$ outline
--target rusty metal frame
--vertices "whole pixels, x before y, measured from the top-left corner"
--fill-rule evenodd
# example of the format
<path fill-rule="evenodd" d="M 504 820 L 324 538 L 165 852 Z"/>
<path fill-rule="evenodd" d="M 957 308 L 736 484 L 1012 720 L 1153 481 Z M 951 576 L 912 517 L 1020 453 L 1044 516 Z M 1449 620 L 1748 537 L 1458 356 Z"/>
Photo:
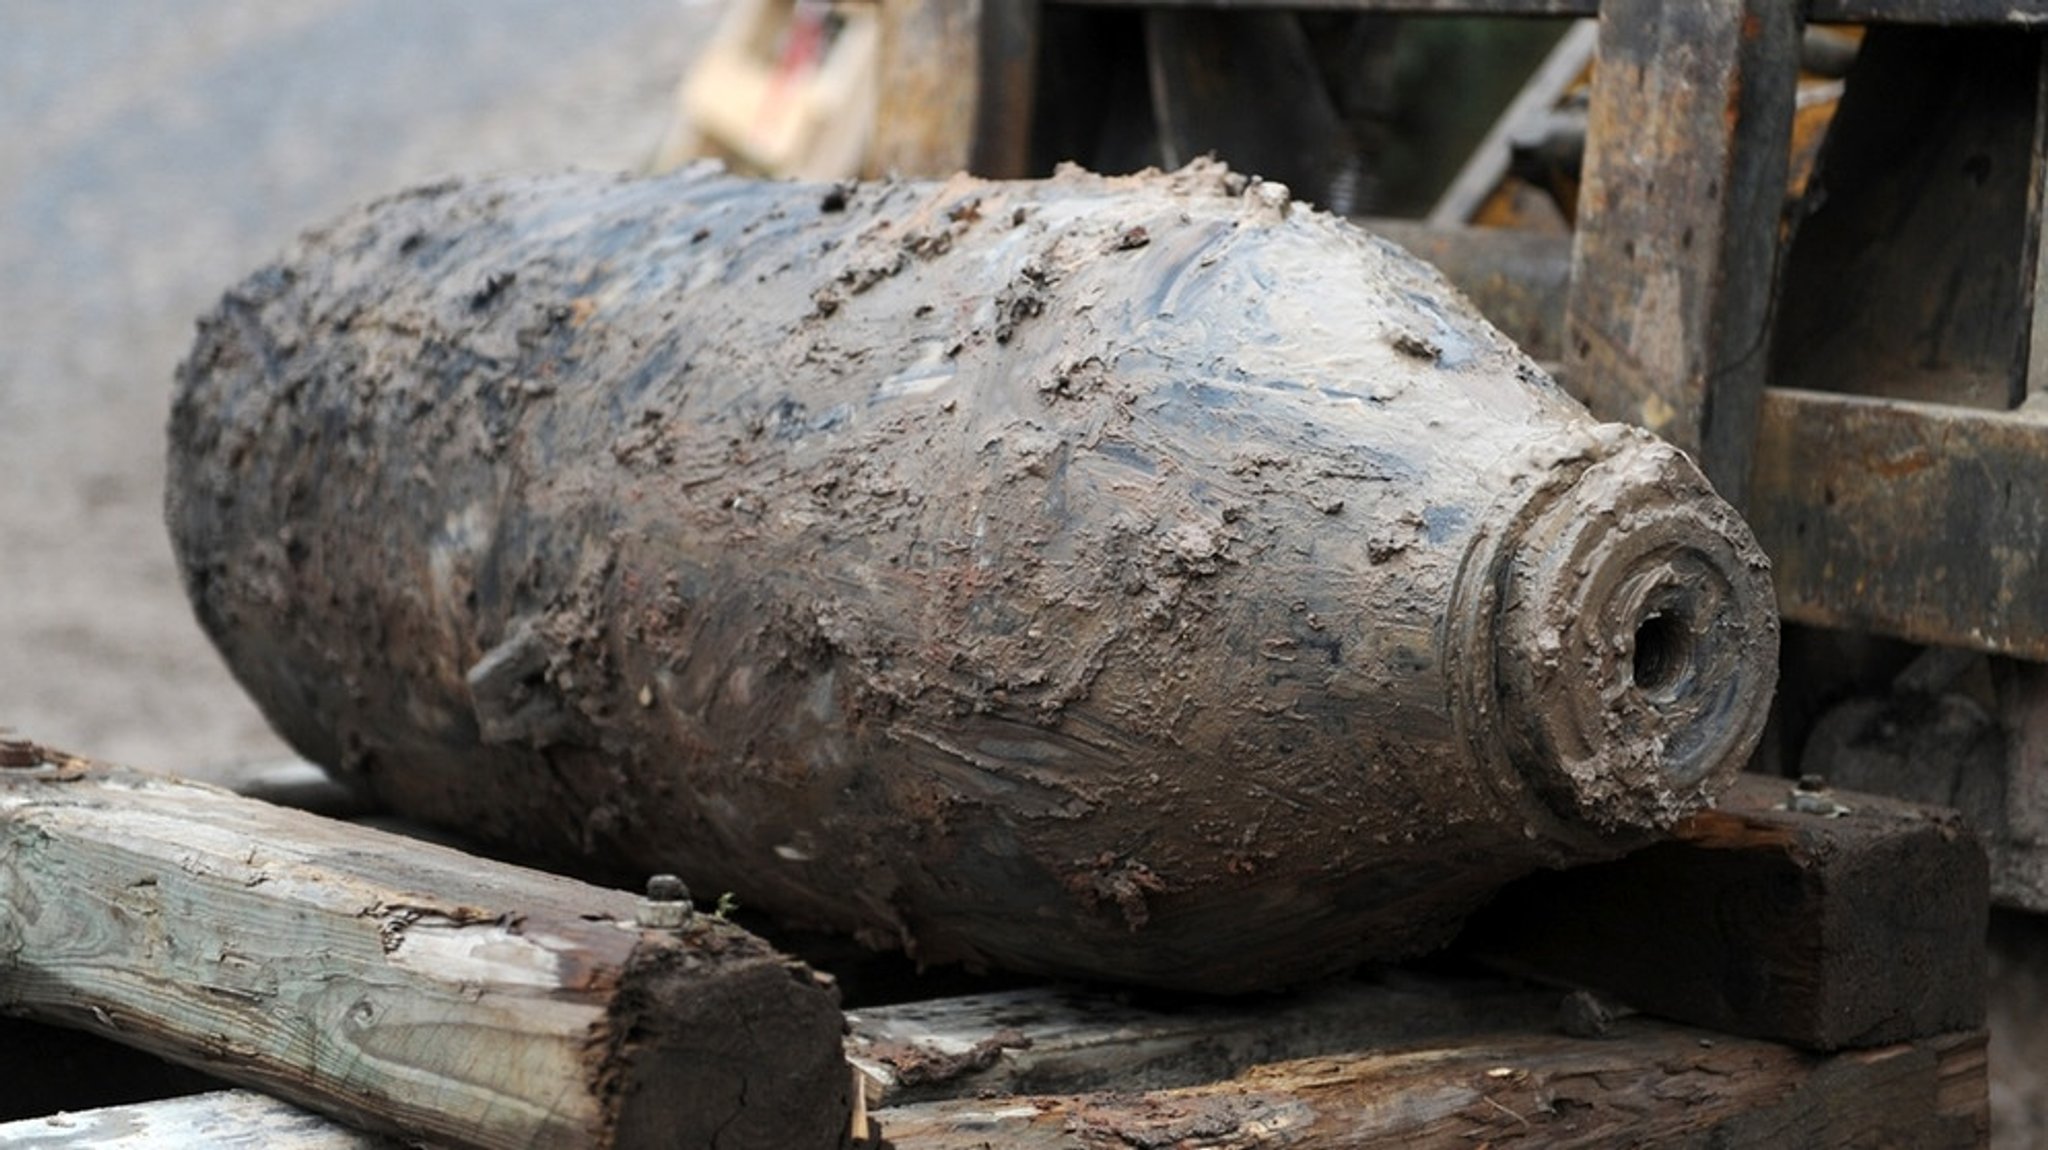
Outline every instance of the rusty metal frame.
<path fill-rule="evenodd" d="M 1599 0 L 1052 0 L 1063 5 L 1105 7 L 1185 7 L 1444 14 L 1480 14 L 1526 16 L 1596 16 L 1603 10 Z M 2048 27 L 2048 10 L 2029 10 L 2025 4 L 2004 0 L 1808 0 L 1802 7 L 1788 2 L 1780 5 L 1791 13 L 1816 22 L 1929 24 L 1934 25 L 2001 25 L 2019 27 Z"/>

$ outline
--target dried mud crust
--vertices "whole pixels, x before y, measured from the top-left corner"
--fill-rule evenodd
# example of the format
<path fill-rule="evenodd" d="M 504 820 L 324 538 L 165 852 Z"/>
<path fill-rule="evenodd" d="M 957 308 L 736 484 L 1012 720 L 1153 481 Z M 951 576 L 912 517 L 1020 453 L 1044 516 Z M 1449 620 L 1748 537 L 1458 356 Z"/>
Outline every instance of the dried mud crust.
<path fill-rule="evenodd" d="M 919 954 L 1208 990 L 1250 990 L 1436 945 L 1498 884 L 1528 869 L 1625 850 L 1711 796 L 1756 738 L 1775 667 L 1775 619 L 1755 545 L 1680 457 L 1641 434 L 1597 426 L 1427 268 L 1379 240 L 1210 163 L 1109 180 L 1071 170 L 1036 184 L 771 185 L 700 171 L 658 182 L 577 177 L 437 185 L 384 200 L 322 230 L 228 295 L 182 369 L 172 428 L 171 526 L 199 617 L 282 732 L 311 757 L 362 777 L 394 807 L 553 859 L 679 873 L 787 917 Z M 1727 657 L 1686 664 L 1702 694 L 1649 703 L 1633 684 L 1641 605 L 1512 627 L 1528 587 L 1559 595 L 1603 576 L 1600 540 L 1662 514 L 1678 547 L 1730 589 L 1683 624 Z M 1542 570 L 1547 544 L 1527 524 L 1583 503 L 1554 534 L 1587 541 L 1579 573 Z M 1549 716 L 1571 706 L 1606 717 L 1620 700 L 1625 718 L 1574 727 L 1565 749 Z M 1577 478 L 1633 469 L 1602 504 Z M 1533 684 L 1511 673 L 1533 645 L 1551 669 Z"/>

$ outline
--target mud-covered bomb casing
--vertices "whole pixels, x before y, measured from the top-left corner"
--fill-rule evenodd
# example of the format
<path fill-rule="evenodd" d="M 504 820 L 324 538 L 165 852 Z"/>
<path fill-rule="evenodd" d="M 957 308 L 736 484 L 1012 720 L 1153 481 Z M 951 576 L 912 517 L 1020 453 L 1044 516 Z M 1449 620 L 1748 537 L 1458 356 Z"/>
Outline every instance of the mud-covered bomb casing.
<path fill-rule="evenodd" d="M 1777 626 L 1765 559 L 1685 457 L 1641 432 L 1596 423 L 1431 270 L 1386 242 L 1210 163 L 1167 175 L 824 186 L 753 182 L 702 170 L 653 181 L 583 175 L 437 185 L 381 201 L 321 230 L 225 296 L 180 372 L 171 432 L 169 524 L 197 613 L 237 675 L 292 744 L 402 811 L 544 860 L 682 876 L 783 918 L 950 960 L 1212 991 L 1249 991 L 1438 945 L 1501 883 L 1537 867 L 1616 855 L 1710 801 L 1756 743 L 1775 678 Z"/>

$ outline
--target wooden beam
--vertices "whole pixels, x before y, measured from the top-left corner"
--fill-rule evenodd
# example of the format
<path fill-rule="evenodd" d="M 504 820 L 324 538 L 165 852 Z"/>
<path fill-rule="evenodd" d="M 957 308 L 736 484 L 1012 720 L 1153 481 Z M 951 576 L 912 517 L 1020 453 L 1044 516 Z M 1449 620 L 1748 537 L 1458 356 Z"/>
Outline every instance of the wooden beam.
<path fill-rule="evenodd" d="M 808 971 L 732 925 L 697 915 L 684 930 L 640 929 L 635 897 L 246 799 L 209 787 L 40 752 L 45 764 L 0 773 L 0 1012 L 75 1026 L 365 1127 L 461 1147 L 590 1147 L 821 1144 L 845 1131 L 851 1113 L 835 995 Z"/>
<path fill-rule="evenodd" d="M 1643 1146 L 1728 1150 L 1889 1145 L 1929 1148 L 1982 1146 L 1987 1135 L 1987 1078 L 1982 1034 L 1961 1034 L 1827 1057 L 1755 1040 L 1721 1037 L 1640 1019 L 1624 1019 L 1606 1039 L 1578 1039 L 1532 1032 L 1498 1033 L 1484 1039 L 1274 1064 L 1232 1080 L 1179 1090 L 957 1100 L 882 1110 L 874 1117 L 897 1150 L 1046 1150 L 1084 1146 L 1198 1146 L 1218 1150 L 1282 1145 L 1338 1150 L 1397 1147 L 1454 1150 L 1506 1143 L 1578 1147 Z"/>
<path fill-rule="evenodd" d="M 1878 28 L 1865 35 L 1819 152 L 1816 173 L 1786 258 L 1771 367 L 1773 381 L 1811 389 L 2006 410 L 2016 404 L 2024 387 L 2035 251 L 2029 186 L 2038 134 L 2041 50 L 2037 38 L 1994 31 Z"/>
<path fill-rule="evenodd" d="M 275 1098 L 237 1089 L 0 1124 L 0 1145 L 26 1150 L 400 1150 L 403 1144 L 382 1136 L 360 1132 Z"/>
<path fill-rule="evenodd" d="M 1039 0 L 880 0 L 882 27 L 880 98 L 865 176 L 945 177 L 964 170 L 994 178 L 1021 178 L 1029 175 L 1039 52 Z"/>
<path fill-rule="evenodd" d="M 875 179 L 895 172 L 907 177 L 942 177 L 967 169 L 972 155 L 980 96 L 979 30 L 984 0 L 881 0 L 882 36 L 878 109 L 864 177 Z"/>
<path fill-rule="evenodd" d="M 1877 1045 L 1977 1027 L 1984 1018 L 1988 876 L 1983 848 L 1955 813 L 1854 792 L 1797 790 L 1786 780 L 1751 775 L 1724 796 L 1719 809 L 1694 816 L 1675 828 L 1673 839 L 1607 864 L 1532 876 L 1507 888 L 1471 923 L 1461 947 L 1511 969 L 1611 994 L 1634 1008 L 1689 1023 L 1826 1050 Z"/>
<path fill-rule="evenodd" d="M 1703 0 L 1679 5 L 1653 0 L 1610 0 L 1603 4 L 1565 329 L 1564 364 L 1596 416 L 1643 425 L 1694 456 L 1724 499 L 1744 509 L 1757 410 L 1768 365 L 1767 347 L 1795 94 L 1801 20 L 1784 0 Z"/>
<path fill-rule="evenodd" d="M 1162 1007 L 1073 990 L 1042 987 L 899 1004 L 849 1012 L 848 1058 L 864 1077 L 867 1106 L 878 1107 L 949 1098 L 1109 1089 L 1142 1090 L 1188 1086 L 1230 1077 L 1261 1063 L 1377 1048 L 1507 1028 L 1544 1031 L 1556 1020 L 1559 996 L 1492 981 L 1445 981 L 1393 970 L 1363 981 L 1342 981 L 1249 1001 L 1174 1001 Z"/>
<path fill-rule="evenodd" d="M 1982 1034 L 1959 1033 L 1828 1058 L 1762 1040 L 1716 1035 L 1635 1015 L 1606 1020 L 1597 1033 L 1573 1028 L 1556 992 L 1497 981 L 1392 972 L 1384 976 L 1251 1003 L 1146 1005 L 1079 993 L 1033 990 L 882 1007 L 850 1015 L 849 1056 L 867 1075 L 869 1132 L 901 1150 L 1106 1146 L 1305 1147 L 1454 1146 L 1518 1140 L 1540 1145 L 1849 1146 L 1882 1132 L 1890 1145 L 1978 1146 L 1986 1125 L 1986 1074 Z"/>

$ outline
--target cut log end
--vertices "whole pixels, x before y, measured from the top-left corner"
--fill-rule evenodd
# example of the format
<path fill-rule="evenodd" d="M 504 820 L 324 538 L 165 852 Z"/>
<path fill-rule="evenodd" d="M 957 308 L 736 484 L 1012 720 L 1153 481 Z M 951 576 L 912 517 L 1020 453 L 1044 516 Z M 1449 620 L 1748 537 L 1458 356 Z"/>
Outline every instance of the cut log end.
<path fill-rule="evenodd" d="M 716 1146 L 730 1150 L 766 1150 L 819 1144 L 821 1132 L 844 1129 L 852 1109 L 851 1082 L 837 1048 L 844 1023 L 830 980 L 783 956 L 752 935 L 701 919 L 677 934 L 650 933 L 634 957 L 614 1005 L 605 1068 L 615 1099 L 613 1144 L 620 1146 Z M 704 978 L 705 968 L 722 967 L 715 982 Z"/>
<path fill-rule="evenodd" d="M 93 764 L 37 747 L 38 766 L 0 769 L 0 901 L 31 913 L 0 915 L 0 999 L 11 1014 L 78 1027 L 377 1132 L 475 1150 L 716 1146 L 728 1150 L 835 1145 L 846 1133 L 852 1111 L 834 986 L 732 923 L 699 915 L 670 928 L 649 926 L 631 896 L 231 795 L 208 786 Z"/>

